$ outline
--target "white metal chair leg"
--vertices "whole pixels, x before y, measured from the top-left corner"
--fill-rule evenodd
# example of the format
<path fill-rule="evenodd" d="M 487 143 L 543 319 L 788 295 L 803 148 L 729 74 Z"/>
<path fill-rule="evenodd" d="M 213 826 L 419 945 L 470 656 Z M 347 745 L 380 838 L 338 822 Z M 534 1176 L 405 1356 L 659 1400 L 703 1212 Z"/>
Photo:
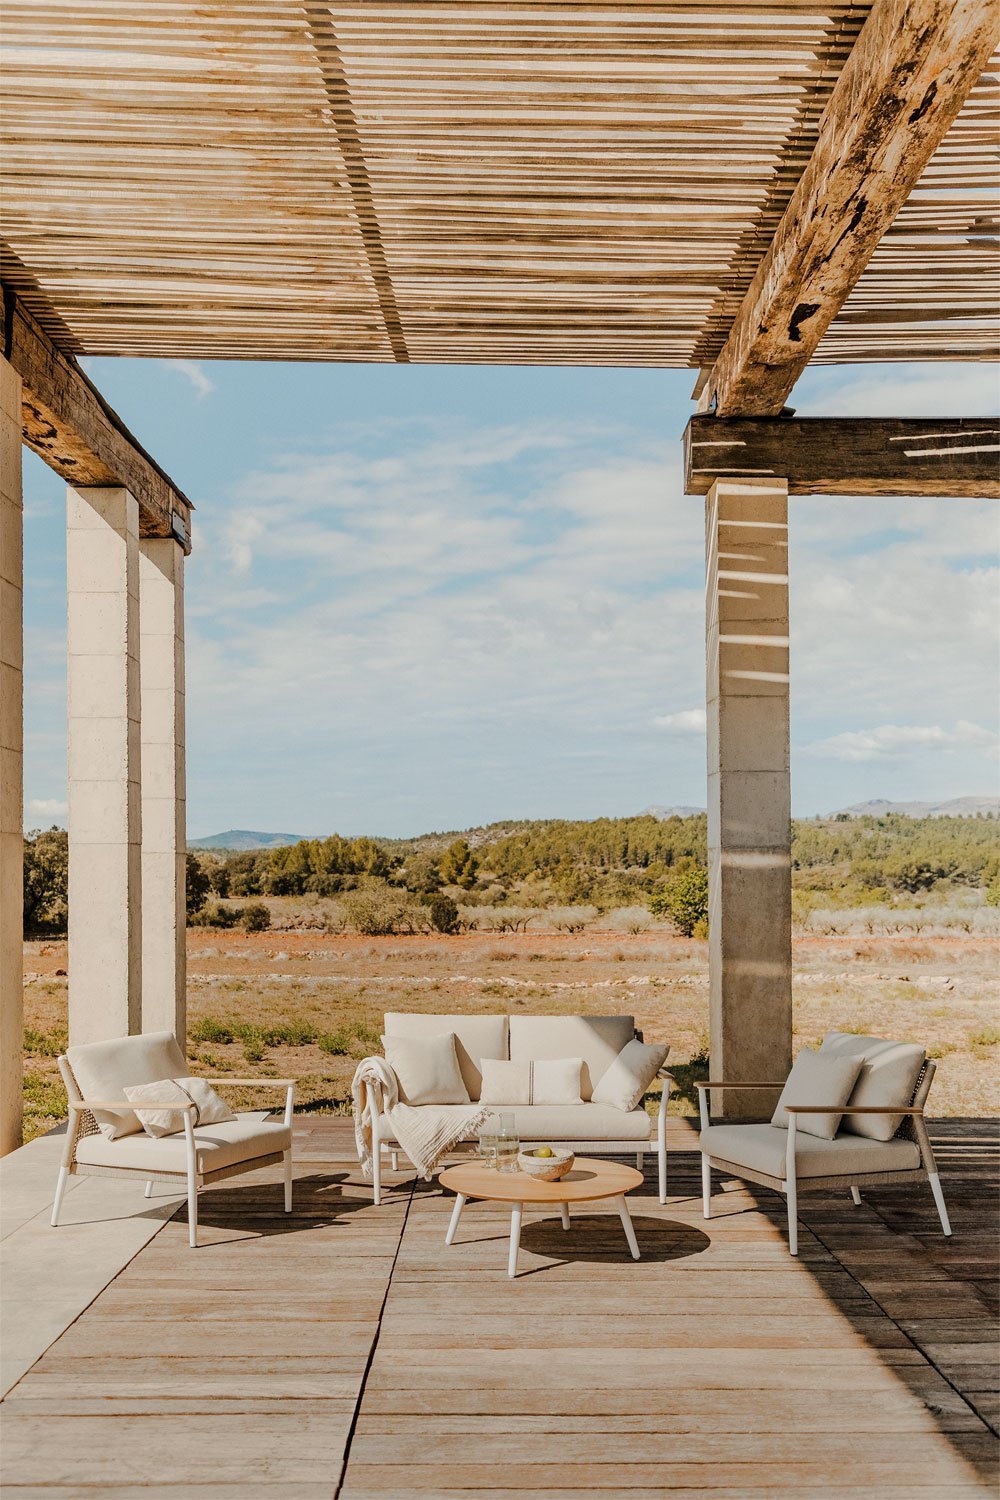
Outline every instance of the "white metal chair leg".
<path fill-rule="evenodd" d="M 69 1173 L 68 1166 L 62 1166 L 59 1171 L 51 1216 L 51 1226 L 56 1228 Z"/>
<path fill-rule="evenodd" d="M 703 1217 L 707 1220 L 712 1218 L 711 1193 L 711 1172 L 710 1159 L 702 1153 L 702 1181 Z"/>
<path fill-rule="evenodd" d="M 853 1202 L 856 1206 L 861 1204 L 861 1196 L 860 1191 L 857 1186 L 852 1185 L 850 1189 L 851 1197 Z"/>
<path fill-rule="evenodd" d="M 661 1205 L 666 1204 L 667 1192 L 666 1125 L 665 1111 L 658 1116 L 658 1144 L 657 1148 L 658 1160 L 658 1181 L 659 1201 Z"/>
<path fill-rule="evenodd" d="M 398 1170 L 398 1152 L 392 1150 L 390 1154 L 391 1168 L 394 1172 Z"/>
<path fill-rule="evenodd" d="M 636 1260 L 640 1259 L 640 1254 L 626 1198 L 622 1195 L 614 1200 L 619 1213 L 632 1258 Z"/>
<path fill-rule="evenodd" d="M 951 1236 L 952 1232 L 950 1221 L 942 1191 L 938 1172 L 928 1173 L 928 1178 L 941 1223 L 943 1232 L 946 1237 Z"/>
<path fill-rule="evenodd" d="M 145 1185 L 144 1196 L 147 1199 L 151 1198 L 153 1190 L 153 1180 L 148 1180 Z"/>
<path fill-rule="evenodd" d="M 508 1277 L 514 1278 L 516 1273 L 522 1218 L 523 1204 L 512 1204 L 511 1215 L 511 1222 L 508 1265 Z"/>
<path fill-rule="evenodd" d="M 644 1171 L 644 1154 L 641 1150 L 636 1152 L 636 1168 L 640 1173 Z"/>
<path fill-rule="evenodd" d="M 467 1200 L 463 1194 L 457 1194 L 445 1240 L 446 1245 L 450 1246 L 454 1240 L 463 1208 Z"/>
<path fill-rule="evenodd" d="M 568 1203 L 564 1202 L 561 1205 L 561 1218 L 562 1228 L 567 1231 L 571 1228 L 569 1207 Z"/>
<path fill-rule="evenodd" d="M 795 1156 L 796 1134 L 796 1121 L 794 1113 L 789 1113 L 788 1138 L 786 1152 L 786 1173 L 785 1190 L 786 1194 L 789 1249 L 792 1256 L 797 1256 L 798 1249 L 797 1228 L 797 1190 Z"/>
<path fill-rule="evenodd" d="M 197 1184 L 195 1179 L 189 1176 L 187 1194 L 189 1229 L 189 1244 L 191 1248 L 197 1248 L 198 1216 L 197 1191 Z"/>
<path fill-rule="evenodd" d="M 284 1213 L 292 1213 L 293 1186 L 293 1173 L 292 1154 L 290 1149 L 283 1154 L 284 1160 Z"/>

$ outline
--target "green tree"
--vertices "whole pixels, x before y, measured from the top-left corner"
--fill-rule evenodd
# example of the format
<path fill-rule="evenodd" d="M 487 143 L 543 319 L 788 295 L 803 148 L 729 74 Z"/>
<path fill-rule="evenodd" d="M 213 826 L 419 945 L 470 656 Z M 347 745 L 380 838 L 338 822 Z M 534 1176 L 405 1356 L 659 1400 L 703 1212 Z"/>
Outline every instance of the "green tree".
<path fill-rule="evenodd" d="M 461 839 L 453 842 L 441 857 L 440 864 L 441 880 L 448 885 L 457 885 L 465 889 L 471 889 L 475 882 L 479 861 L 466 840 Z"/>
<path fill-rule="evenodd" d="M 208 874 L 195 853 L 188 852 L 186 858 L 186 912 L 189 919 L 202 909 L 211 889 L 211 882 Z"/>
<path fill-rule="evenodd" d="M 68 834 L 63 830 L 54 827 L 48 831 L 33 831 L 25 836 L 23 878 L 23 919 L 25 932 L 60 931 L 66 928 L 68 893 Z"/>
<path fill-rule="evenodd" d="M 443 893 L 436 893 L 431 898 L 429 904 L 429 913 L 432 926 L 439 932 L 446 934 L 454 934 L 459 930 L 460 918 L 458 907 L 452 899 Z"/>
<path fill-rule="evenodd" d="M 677 870 L 649 900 L 649 910 L 656 917 L 668 916 L 684 936 L 691 937 L 699 923 L 707 923 L 708 913 L 708 872 L 698 865 L 689 868 Z"/>

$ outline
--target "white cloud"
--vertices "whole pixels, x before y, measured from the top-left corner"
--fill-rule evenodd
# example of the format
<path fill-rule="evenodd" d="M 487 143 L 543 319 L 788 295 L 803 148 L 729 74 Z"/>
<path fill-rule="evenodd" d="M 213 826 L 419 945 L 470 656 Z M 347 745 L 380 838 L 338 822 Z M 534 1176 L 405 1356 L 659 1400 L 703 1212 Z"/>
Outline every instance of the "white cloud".
<path fill-rule="evenodd" d="M 67 802 L 54 798 L 47 799 L 30 799 L 27 804 L 27 813 L 33 817 L 58 817 L 66 814 L 68 810 Z"/>
<path fill-rule="evenodd" d="M 655 717 L 653 722 L 656 727 L 667 730 L 676 734 L 701 736 L 705 734 L 707 719 L 706 711 L 703 707 L 679 711 L 668 715 Z"/>
<path fill-rule="evenodd" d="M 163 362 L 170 368 L 175 370 L 186 378 L 194 388 L 199 399 L 215 391 L 216 386 L 198 362 L 188 359 L 174 359 Z"/>
<path fill-rule="evenodd" d="M 997 734 L 973 722 L 959 721 L 950 729 L 937 725 L 908 725 L 888 724 L 865 730 L 844 732 L 806 746 L 805 753 L 822 757 L 851 762 L 895 761 L 911 757 L 922 751 L 953 752 L 971 749 L 996 754 L 998 743 Z"/>
<path fill-rule="evenodd" d="M 995 414 L 1000 394 L 1000 381 L 994 368 L 983 362 L 956 363 L 930 362 L 923 364 L 896 364 L 868 366 L 811 367 L 801 379 L 792 399 L 800 416 L 849 415 L 872 417 L 941 417 Z"/>

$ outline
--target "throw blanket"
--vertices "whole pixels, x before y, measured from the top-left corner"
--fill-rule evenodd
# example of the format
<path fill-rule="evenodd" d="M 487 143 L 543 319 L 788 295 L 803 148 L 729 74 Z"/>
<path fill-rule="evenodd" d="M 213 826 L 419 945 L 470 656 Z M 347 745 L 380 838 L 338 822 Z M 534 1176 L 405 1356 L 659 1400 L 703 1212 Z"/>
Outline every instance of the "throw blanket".
<path fill-rule="evenodd" d="M 429 1181 L 437 1163 L 457 1142 L 474 1133 L 490 1112 L 489 1108 L 472 1103 L 466 1110 L 432 1105 L 412 1106 L 400 1102 L 396 1075 L 384 1058 L 374 1056 L 361 1060 L 351 1083 L 358 1154 L 364 1177 L 371 1180 L 373 1173 L 373 1112 L 384 1113 L 389 1119 L 398 1145 L 414 1165 L 420 1177 Z"/>

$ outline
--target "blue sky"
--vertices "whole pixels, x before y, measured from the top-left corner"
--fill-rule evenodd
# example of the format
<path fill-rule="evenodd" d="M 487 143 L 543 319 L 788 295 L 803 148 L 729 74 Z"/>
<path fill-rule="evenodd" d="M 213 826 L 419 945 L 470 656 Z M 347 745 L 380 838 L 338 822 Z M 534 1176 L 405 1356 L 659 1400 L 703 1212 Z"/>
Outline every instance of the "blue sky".
<path fill-rule="evenodd" d="M 91 359 L 86 368 L 129 425 L 196 504 L 195 547 L 187 568 L 189 833 L 195 837 L 228 828 L 403 835 L 515 817 L 623 815 L 655 803 L 705 805 L 702 501 L 682 495 L 679 438 L 690 411 L 694 372 L 317 365 Z M 802 497 L 791 500 L 793 810 L 805 816 L 877 795 L 899 800 L 988 793 L 997 788 L 998 512 L 992 501 Z M 36 458 L 26 453 L 26 826 L 65 821 L 65 488 Z M 800 414 L 975 415 L 996 410 L 996 375 L 988 366 L 891 366 L 810 370 L 791 398 Z"/>

